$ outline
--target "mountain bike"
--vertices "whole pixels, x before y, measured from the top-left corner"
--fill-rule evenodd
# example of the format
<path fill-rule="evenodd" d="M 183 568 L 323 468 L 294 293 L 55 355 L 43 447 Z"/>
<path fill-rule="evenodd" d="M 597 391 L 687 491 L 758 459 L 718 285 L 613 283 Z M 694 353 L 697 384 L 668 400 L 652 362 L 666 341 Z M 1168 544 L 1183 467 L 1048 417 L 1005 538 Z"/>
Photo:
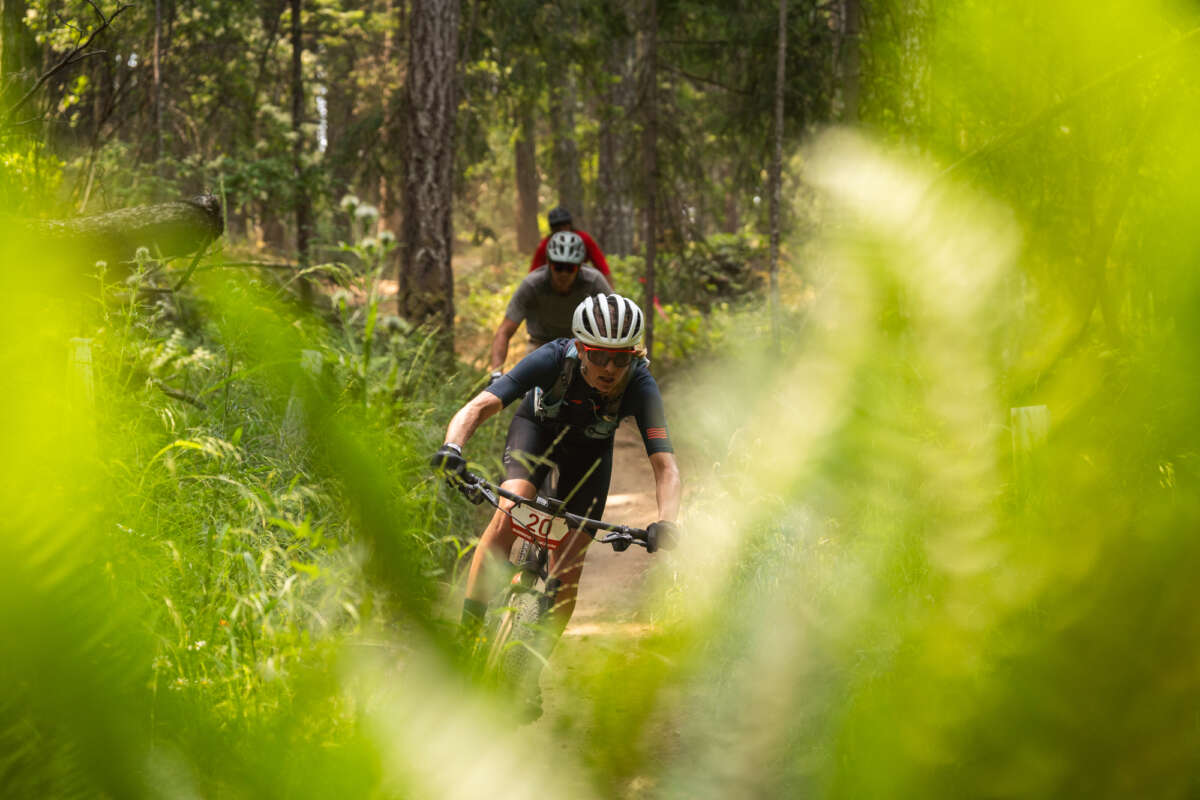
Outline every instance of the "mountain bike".
<path fill-rule="evenodd" d="M 519 544 L 510 560 L 514 573 L 510 582 L 497 601 L 491 604 L 481 658 L 484 674 L 509 687 L 523 700 L 536 695 L 538 676 L 550 643 L 543 624 L 554 607 L 561 582 L 549 576 L 549 555 L 561 546 L 570 530 L 577 529 L 585 531 L 601 544 L 610 544 L 618 553 L 635 544 L 646 548 L 652 539 L 646 530 L 583 517 L 567 511 L 564 502 L 550 497 L 539 496 L 529 499 L 508 491 L 476 474 L 465 472 L 452 482 L 467 499 L 476 504 L 486 502 L 510 516 Z M 500 503 L 501 497 L 516 504 L 505 512 Z"/>

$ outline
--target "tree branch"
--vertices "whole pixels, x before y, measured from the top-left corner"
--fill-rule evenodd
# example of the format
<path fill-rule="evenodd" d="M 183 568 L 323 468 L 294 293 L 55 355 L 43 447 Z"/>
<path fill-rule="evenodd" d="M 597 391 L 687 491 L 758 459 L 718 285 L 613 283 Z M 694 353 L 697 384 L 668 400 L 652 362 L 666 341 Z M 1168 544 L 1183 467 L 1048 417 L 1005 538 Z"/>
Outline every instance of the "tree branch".
<path fill-rule="evenodd" d="M 69 66 L 91 57 L 108 55 L 108 51 L 104 50 L 95 50 L 79 54 L 71 58 L 64 66 Z"/>
<path fill-rule="evenodd" d="M 187 393 L 169 386 L 159 379 L 151 379 L 152 384 L 167 396 L 187 403 L 201 410 L 207 410 L 207 405 L 197 398 Z"/>
<path fill-rule="evenodd" d="M 7 112 L 7 120 L 11 120 L 24 105 L 29 102 L 32 98 L 48 80 L 63 69 L 95 53 L 89 53 L 81 54 L 102 31 L 106 30 L 117 17 L 126 10 L 135 7 L 131 4 L 120 6 L 110 17 L 106 17 L 92 0 L 87 0 L 101 21 L 100 25 L 80 44 L 67 53 L 59 62 L 40 76 L 33 86 Z"/>
<path fill-rule="evenodd" d="M 691 81 L 712 86 L 732 93 L 747 96 L 751 93 L 744 90 L 728 86 L 714 80 L 693 74 L 673 65 L 660 60 L 659 63 L 663 69 Z"/>

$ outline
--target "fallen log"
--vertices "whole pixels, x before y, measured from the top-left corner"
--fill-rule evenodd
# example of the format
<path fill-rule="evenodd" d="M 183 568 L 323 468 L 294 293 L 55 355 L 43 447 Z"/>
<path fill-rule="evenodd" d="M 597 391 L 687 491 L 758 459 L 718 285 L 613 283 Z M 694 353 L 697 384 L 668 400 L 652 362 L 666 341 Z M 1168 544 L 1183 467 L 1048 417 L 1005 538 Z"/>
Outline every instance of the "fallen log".
<path fill-rule="evenodd" d="M 67 249 L 79 254 L 90 265 L 102 260 L 112 266 L 133 261 L 138 248 L 146 247 L 152 257 L 170 258 L 191 254 L 208 245 L 223 233 L 224 228 L 219 199 L 211 195 L 200 195 L 187 200 L 120 209 L 95 215 L 61 220 L 23 220 L 15 221 L 34 241 L 43 243 L 56 249 Z"/>

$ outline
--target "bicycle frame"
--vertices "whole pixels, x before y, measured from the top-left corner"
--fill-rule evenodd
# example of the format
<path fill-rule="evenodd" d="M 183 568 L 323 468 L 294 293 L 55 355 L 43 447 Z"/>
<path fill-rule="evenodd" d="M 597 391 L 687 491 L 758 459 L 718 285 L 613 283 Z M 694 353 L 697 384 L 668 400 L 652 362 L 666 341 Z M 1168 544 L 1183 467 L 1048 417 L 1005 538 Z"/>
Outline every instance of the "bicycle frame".
<path fill-rule="evenodd" d="M 536 694 L 537 680 L 541 667 L 533 665 L 534 659 L 546 663 L 545 653 L 553 646 L 542 624 L 555 605 L 561 582 L 549 574 L 549 554 L 566 540 L 569 530 L 583 530 L 596 541 L 613 545 L 614 550 L 622 551 L 635 543 L 647 548 L 648 535 L 645 530 L 583 517 L 567 511 L 563 501 L 539 496 L 526 498 L 506 490 L 476 474 L 465 472 L 457 476 L 447 476 L 448 482 L 475 504 L 487 502 L 510 518 L 514 532 L 523 543 L 519 553 L 512 562 L 516 569 L 503 596 L 503 603 L 494 616 L 482 665 L 486 674 L 513 683 L 519 695 L 529 692 Z M 512 509 L 505 509 L 501 503 L 502 498 L 513 502 Z"/>

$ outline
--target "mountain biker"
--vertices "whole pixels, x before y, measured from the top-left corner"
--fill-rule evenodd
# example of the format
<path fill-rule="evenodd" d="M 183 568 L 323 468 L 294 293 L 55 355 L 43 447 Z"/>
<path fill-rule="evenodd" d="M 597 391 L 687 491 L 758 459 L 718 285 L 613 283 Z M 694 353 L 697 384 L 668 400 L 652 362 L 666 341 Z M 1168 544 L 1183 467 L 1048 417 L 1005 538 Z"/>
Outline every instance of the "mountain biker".
<path fill-rule="evenodd" d="M 557 338 L 571 336 L 572 313 L 585 297 L 610 290 L 608 284 L 597 270 L 581 265 L 586 257 L 586 249 L 581 237 L 573 231 L 560 231 L 550 235 L 546 250 L 549 262 L 526 276 L 512 296 L 503 319 L 495 332 L 490 353 L 490 367 L 493 381 L 499 377 L 508 354 L 509 342 L 521 323 L 525 322 L 530 341 L 534 349 Z"/>
<path fill-rule="evenodd" d="M 599 520 L 604 512 L 612 470 L 614 434 L 621 418 L 635 417 L 654 473 L 659 521 L 648 526 L 648 551 L 675 546 L 682 484 L 668 432 L 661 396 L 640 347 L 645 322 L 640 308 L 626 297 L 601 293 L 581 301 L 573 314 L 572 338 L 557 338 L 521 360 L 513 369 L 462 407 L 449 422 L 443 446 L 430 458 L 432 467 L 443 474 L 460 474 L 467 468 L 463 448 L 479 425 L 514 400 L 524 398 L 509 427 L 503 458 L 507 474 L 501 488 L 531 499 L 550 468 L 557 466 L 560 475 L 557 490 L 570 512 Z M 505 565 L 515 537 L 510 516 L 497 510 L 482 535 L 470 566 L 462 615 L 463 626 L 471 635 L 480 628 L 487 604 L 509 577 Z M 586 548 L 591 540 L 586 532 L 572 529 L 551 557 L 549 574 L 562 582 L 552 614 L 549 647 L 559 638 L 573 611 Z M 501 501 L 507 511 L 513 503 Z"/>
<path fill-rule="evenodd" d="M 604 276 L 610 287 L 613 287 L 613 279 L 603 252 L 591 236 L 584 231 L 574 228 L 571 213 L 561 205 L 554 208 L 548 213 L 547 218 L 551 233 L 547 237 L 543 238 L 535 252 L 531 261 L 530 271 L 535 270 L 547 262 L 547 249 L 550 238 L 559 231 L 568 231 L 576 233 L 582 240 L 587 252 L 587 260 Z"/>

